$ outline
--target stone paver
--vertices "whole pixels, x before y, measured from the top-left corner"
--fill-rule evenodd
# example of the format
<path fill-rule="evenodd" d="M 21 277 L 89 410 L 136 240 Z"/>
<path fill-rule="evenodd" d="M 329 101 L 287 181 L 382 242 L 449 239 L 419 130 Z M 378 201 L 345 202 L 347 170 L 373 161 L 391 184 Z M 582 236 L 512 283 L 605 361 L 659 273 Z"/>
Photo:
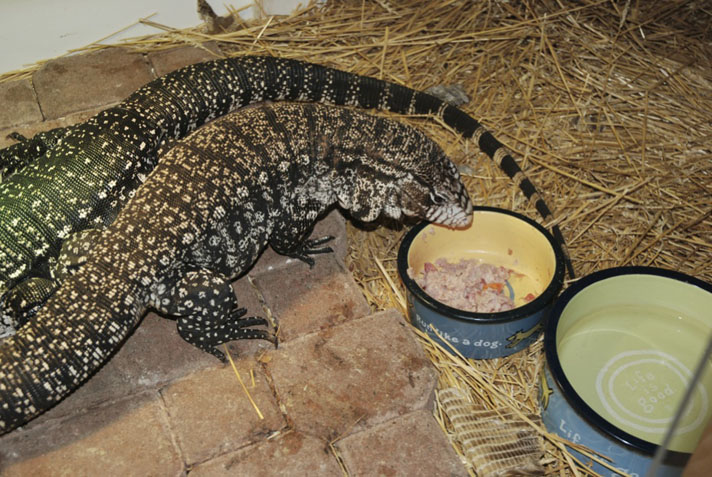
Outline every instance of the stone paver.
<path fill-rule="evenodd" d="M 43 118 L 31 82 L 26 79 L 0 83 L 0 111 L 0 129 L 6 128 L 16 125 L 41 121 Z"/>
<path fill-rule="evenodd" d="M 209 458 L 261 440 L 270 433 L 278 430 L 286 425 L 266 378 L 259 365 L 253 360 L 245 359 L 237 362 L 236 366 L 245 385 L 264 418 L 260 419 L 256 411 L 249 402 L 232 368 L 228 366 L 204 371 L 173 383 L 161 390 L 161 394 L 164 399 L 172 428 L 188 465 L 202 462 Z"/>
<path fill-rule="evenodd" d="M 184 467 L 167 430 L 167 420 L 157 393 L 150 393 L 115 402 L 61 421 L 51 421 L 23 432 L 15 432 L 0 438 L 0 475 L 6 476 L 97 475 L 136 475 L 179 476 Z"/>
<path fill-rule="evenodd" d="M 349 474 L 353 476 L 387 476 L 391 477 L 430 476 L 469 476 L 467 471 L 439 426 L 430 412 L 424 410 L 408 414 L 344 438 L 336 444 Z"/>
<path fill-rule="evenodd" d="M 270 477 L 274 476 L 287 477 L 323 477 L 340 476 L 342 472 L 335 458 L 325 450 L 327 443 L 316 438 L 292 431 L 286 433 L 233 453 L 228 454 L 196 467 L 189 473 L 190 477 L 246 476 L 255 477 Z"/>
<path fill-rule="evenodd" d="M 65 57 L 47 63 L 34 74 L 33 82 L 43 114 L 48 119 L 55 119 L 71 113 L 114 103 L 121 101 L 141 86 L 153 79 L 149 65 L 142 55 L 119 49 L 112 49 L 90 54 Z"/>
<path fill-rule="evenodd" d="M 287 342 L 299 336 L 366 315 L 370 310 L 360 290 L 352 278 L 331 254 L 316 257 L 316 263 L 313 269 L 302 263 L 293 263 L 287 268 L 279 268 L 257 276 L 255 282 L 276 318 L 279 328 L 278 335 L 281 342 Z"/>
<path fill-rule="evenodd" d="M 189 46 L 169 49 L 157 52 L 148 53 L 147 57 L 154 69 L 156 76 L 162 76 L 181 67 L 195 63 L 216 59 L 222 56 L 217 45 L 212 43 L 203 45 L 203 48 Z"/>
<path fill-rule="evenodd" d="M 344 323 L 284 344 L 280 349 L 266 354 L 263 358 L 274 383 L 276 393 L 295 429 L 328 440 L 333 440 L 343 435 L 431 405 L 436 379 L 435 371 L 409 330 L 402 316 L 393 311 L 387 311 Z"/>

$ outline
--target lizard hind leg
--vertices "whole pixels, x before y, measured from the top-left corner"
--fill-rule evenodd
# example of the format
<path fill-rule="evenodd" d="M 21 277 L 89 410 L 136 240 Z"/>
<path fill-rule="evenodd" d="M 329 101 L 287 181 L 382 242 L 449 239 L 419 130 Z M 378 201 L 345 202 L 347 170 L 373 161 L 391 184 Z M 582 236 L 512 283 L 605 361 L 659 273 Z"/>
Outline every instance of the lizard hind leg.
<path fill-rule="evenodd" d="M 52 264 L 50 271 L 52 278 L 60 282 L 65 279 L 68 275 L 74 274 L 86 261 L 88 254 L 101 235 L 103 231 L 97 228 L 92 228 L 79 231 L 72 234 L 64 240 L 58 257 Z"/>
<path fill-rule="evenodd" d="M 216 347 L 222 344 L 236 339 L 264 339 L 276 345 L 277 341 L 274 334 L 264 329 L 255 329 L 251 327 L 269 325 L 263 317 L 245 317 L 246 309 L 237 307 L 237 301 L 230 281 L 224 277 L 208 270 L 202 269 L 187 273 L 169 293 L 168 300 L 169 305 L 164 308 L 167 313 L 176 317 L 178 332 L 185 341 L 215 356 L 224 362 L 226 356 Z"/>
<path fill-rule="evenodd" d="M 52 295 L 66 277 L 76 272 L 86 261 L 87 254 L 102 232 L 98 229 L 87 229 L 72 234 L 64 241 L 58 257 L 48 257 L 46 265 L 48 270 L 42 273 L 46 276 L 34 277 L 24 280 L 8 291 L 0 300 L 0 324 L 4 324 L 5 331 L 0 330 L 0 336 L 12 334 L 30 320 Z"/>
<path fill-rule="evenodd" d="M 30 320 L 53 293 L 58 285 L 56 281 L 45 278 L 38 277 L 34 277 L 23 281 L 11 289 L 4 295 L 0 301 L 0 337 L 12 334 Z"/>

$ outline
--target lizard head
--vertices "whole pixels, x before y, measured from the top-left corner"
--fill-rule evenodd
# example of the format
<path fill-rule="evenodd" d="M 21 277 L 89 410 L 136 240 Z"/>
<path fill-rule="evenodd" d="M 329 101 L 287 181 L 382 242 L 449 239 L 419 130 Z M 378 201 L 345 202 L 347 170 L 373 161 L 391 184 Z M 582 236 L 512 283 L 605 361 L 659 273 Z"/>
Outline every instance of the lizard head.
<path fill-rule="evenodd" d="M 399 221 L 403 216 L 419 218 L 454 228 L 463 228 L 468 226 L 472 219 L 472 204 L 456 167 L 438 146 L 429 140 L 425 140 L 423 147 L 409 154 L 396 154 L 397 157 L 389 157 L 370 151 L 349 162 L 349 167 L 345 167 L 334 180 L 336 195 L 340 206 L 350 211 L 353 217 L 364 222 L 373 221 L 382 215 Z"/>
<path fill-rule="evenodd" d="M 411 173 L 401 180 L 399 199 L 401 212 L 405 215 L 418 217 L 435 223 L 455 228 L 467 227 L 472 222 L 472 204 L 456 167 L 438 147 L 430 155 L 427 161 L 420 161 L 412 165 Z"/>
<path fill-rule="evenodd" d="M 404 216 L 417 218 L 454 228 L 465 228 L 472 222 L 472 204 L 455 165 L 442 153 L 435 157 L 426 157 L 419 155 L 409 164 L 403 163 L 395 165 L 380 163 L 378 170 L 358 171 L 351 170 L 342 174 L 333 183 L 340 184 L 335 189 L 339 205 L 348 210 L 353 217 L 364 222 L 370 222 L 382 216 L 398 220 Z"/>
<path fill-rule="evenodd" d="M 372 137 L 363 136 L 362 141 L 365 145 L 350 148 L 347 154 L 324 154 L 323 167 L 330 177 L 328 190 L 333 191 L 340 206 L 348 210 L 353 217 L 364 222 L 370 222 L 382 216 L 398 220 L 404 216 L 417 218 L 454 228 L 468 227 L 472 219 L 472 204 L 455 164 L 450 160 L 441 148 L 421 131 L 394 121 L 380 119 L 375 128 L 363 128 L 371 131 Z M 371 141 L 378 146 L 369 147 Z M 329 139 L 325 137 L 324 144 L 328 144 Z"/>

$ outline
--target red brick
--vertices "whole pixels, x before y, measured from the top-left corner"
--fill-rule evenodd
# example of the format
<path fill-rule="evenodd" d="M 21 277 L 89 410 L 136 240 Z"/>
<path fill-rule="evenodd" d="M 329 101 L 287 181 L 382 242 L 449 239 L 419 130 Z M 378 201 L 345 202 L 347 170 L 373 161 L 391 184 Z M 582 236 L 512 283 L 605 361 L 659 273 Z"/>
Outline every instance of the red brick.
<path fill-rule="evenodd" d="M 42 111 L 47 119 L 55 119 L 71 113 L 107 105 L 121 101 L 141 86 L 153 79 L 149 65 L 142 55 L 131 53 L 121 49 L 109 49 L 101 52 L 65 57 L 50 61 L 41 67 L 33 76 L 33 82 Z"/>
<path fill-rule="evenodd" d="M 272 378 L 276 393 L 295 429 L 321 438 L 329 440 L 431 405 L 437 375 L 401 315 L 393 311 L 387 311 L 348 322 L 285 344 L 279 350 L 267 353 L 263 359 Z"/>
<path fill-rule="evenodd" d="M 350 475 L 369 476 L 409 477 L 417 475 L 428 476 L 440 475 L 453 477 L 460 476 L 465 477 L 469 474 L 438 424 L 429 411 L 422 410 L 406 415 L 344 438 L 336 444 L 346 467 Z"/>
<path fill-rule="evenodd" d="M 157 393 L 150 393 L 106 405 L 64 420 L 48 421 L 43 425 L 22 431 L 17 431 L 0 438 L 0 474 L 4 476 L 53 475 L 152 475 L 179 476 L 183 470 L 183 463 L 171 439 L 161 401 Z"/>
<path fill-rule="evenodd" d="M 162 76 L 172 71 L 191 64 L 216 59 L 222 57 L 218 45 L 210 42 L 204 44 L 200 47 L 186 46 L 150 53 L 147 56 L 157 76 Z"/>
<path fill-rule="evenodd" d="M 257 276 L 255 282 L 265 299 L 268 306 L 276 317 L 279 328 L 278 335 L 282 343 L 304 334 L 329 327 L 368 314 L 370 310 L 360 290 L 354 281 L 333 256 L 321 256 L 316 258 L 316 265 L 310 269 L 306 264 L 296 263 L 286 268 L 277 269 Z"/>
<path fill-rule="evenodd" d="M 22 124 L 40 121 L 43 119 L 31 82 L 27 79 L 7 82 L 0 84 L 0 104 L 3 106 L 0 109 L 0 129 Z"/>
<path fill-rule="evenodd" d="M 303 477 L 308 476 L 337 476 L 343 474 L 335 458 L 327 452 L 327 442 L 292 431 L 286 433 L 233 453 L 227 454 L 201 465 L 195 467 L 190 473 L 191 477 L 243 476 L 258 477 L 285 476 Z"/>
<path fill-rule="evenodd" d="M 251 359 L 246 359 L 235 362 L 241 377 L 254 401 L 265 418 L 260 420 L 229 364 L 218 369 L 205 370 L 182 380 L 176 381 L 161 390 L 166 406 L 172 428 L 185 459 L 189 465 L 201 462 L 214 456 L 257 442 L 285 425 L 284 421 L 265 376 L 258 363 Z M 255 385 L 252 385 L 250 370 L 254 373 Z"/>

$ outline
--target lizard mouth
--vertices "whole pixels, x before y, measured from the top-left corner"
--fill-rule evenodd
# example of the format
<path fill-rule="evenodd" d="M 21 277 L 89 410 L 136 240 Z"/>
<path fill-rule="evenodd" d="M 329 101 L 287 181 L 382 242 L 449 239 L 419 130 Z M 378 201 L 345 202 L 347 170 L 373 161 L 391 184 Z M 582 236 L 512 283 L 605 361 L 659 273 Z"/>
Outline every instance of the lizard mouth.
<path fill-rule="evenodd" d="M 464 187 L 460 187 L 456 193 L 457 197 L 444 204 L 440 204 L 432 206 L 426 211 L 426 219 L 431 222 L 454 228 L 467 228 L 472 222 L 473 205 Z"/>
<path fill-rule="evenodd" d="M 452 228 L 467 228 L 472 222 L 472 210 L 471 206 L 467 210 L 458 206 L 451 205 L 449 206 L 431 208 L 426 215 L 428 221 Z"/>

